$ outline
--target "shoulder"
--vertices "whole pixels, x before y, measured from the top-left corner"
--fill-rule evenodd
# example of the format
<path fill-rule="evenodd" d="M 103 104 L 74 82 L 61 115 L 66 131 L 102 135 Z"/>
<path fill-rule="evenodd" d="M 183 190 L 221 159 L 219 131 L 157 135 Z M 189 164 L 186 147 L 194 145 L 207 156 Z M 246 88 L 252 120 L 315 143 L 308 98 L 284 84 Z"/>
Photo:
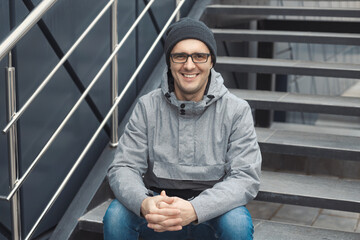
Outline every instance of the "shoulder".
<path fill-rule="evenodd" d="M 156 89 L 144 95 L 139 98 L 138 103 L 139 107 L 148 115 L 150 115 L 154 114 L 157 110 L 163 106 L 164 102 L 166 102 L 165 97 L 162 92 L 161 89 Z"/>
<path fill-rule="evenodd" d="M 243 129 L 240 131 L 245 131 L 244 129 L 248 130 L 252 129 L 254 125 L 251 107 L 250 106 L 246 100 L 240 98 L 233 94 L 229 92 L 225 94 L 223 98 L 226 102 L 225 104 L 226 106 L 225 118 L 231 123 L 233 129 Z"/>
<path fill-rule="evenodd" d="M 150 104 L 153 104 L 157 102 L 162 100 L 164 96 L 160 88 L 158 88 L 144 95 L 139 98 L 139 103 L 146 106 Z"/>
<path fill-rule="evenodd" d="M 139 98 L 141 99 L 147 99 L 157 97 L 163 95 L 162 90 L 160 88 L 156 88 L 158 89 L 155 89 L 144 95 Z"/>
<path fill-rule="evenodd" d="M 236 96 L 228 91 L 222 98 L 223 104 L 226 104 L 227 110 L 234 113 L 236 115 L 240 114 L 241 115 L 245 112 L 250 110 L 251 109 L 247 101 Z"/>

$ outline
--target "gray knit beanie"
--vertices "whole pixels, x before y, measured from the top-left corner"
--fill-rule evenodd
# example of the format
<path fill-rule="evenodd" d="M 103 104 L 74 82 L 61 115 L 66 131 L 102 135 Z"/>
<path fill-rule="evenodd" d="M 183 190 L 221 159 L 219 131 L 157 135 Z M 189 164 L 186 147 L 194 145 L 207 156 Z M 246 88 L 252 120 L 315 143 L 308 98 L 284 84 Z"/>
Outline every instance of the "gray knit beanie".
<path fill-rule="evenodd" d="M 203 22 L 189 18 L 183 18 L 176 22 L 171 24 L 167 30 L 166 34 L 166 38 L 164 47 L 164 51 L 167 65 L 170 66 L 170 55 L 171 51 L 176 44 L 180 41 L 187 39 L 196 39 L 201 41 L 205 43 L 211 52 L 213 64 L 214 66 L 216 62 L 216 50 L 217 52 L 216 42 L 214 36 L 212 32 Z"/>

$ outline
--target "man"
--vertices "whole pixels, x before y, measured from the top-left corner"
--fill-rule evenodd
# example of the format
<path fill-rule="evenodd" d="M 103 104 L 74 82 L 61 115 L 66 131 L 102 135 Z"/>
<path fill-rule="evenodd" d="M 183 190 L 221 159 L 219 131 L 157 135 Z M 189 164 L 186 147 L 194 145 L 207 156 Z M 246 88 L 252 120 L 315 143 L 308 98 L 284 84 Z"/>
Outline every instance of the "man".
<path fill-rule="evenodd" d="M 223 84 L 223 78 L 213 68 L 216 62 L 216 42 L 210 29 L 200 21 L 185 18 L 169 26 L 164 48 L 168 68 L 163 77 L 161 89 L 155 90 L 141 98 L 136 106 L 120 140 L 115 159 L 108 171 L 108 179 L 116 198 L 110 205 L 104 218 L 104 239 L 170 239 L 252 239 L 253 227 L 250 215 L 244 205 L 254 198 L 258 192 L 261 161 L 261 155 L 256 139 L 251 111 L 247 103 L 231 94 Z"/>

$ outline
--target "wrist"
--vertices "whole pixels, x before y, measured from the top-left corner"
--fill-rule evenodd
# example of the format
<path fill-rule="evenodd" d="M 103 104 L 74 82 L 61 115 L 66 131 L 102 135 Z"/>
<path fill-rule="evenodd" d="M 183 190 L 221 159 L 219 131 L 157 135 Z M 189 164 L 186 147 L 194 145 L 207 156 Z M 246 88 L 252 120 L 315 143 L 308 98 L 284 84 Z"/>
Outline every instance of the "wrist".
<path fill-rule="evenodd" d="M 148 197 L 144 199 L 141 204 L 140 211 L 140 215 L 144 217 L 146 217 L 144 216 L 149 213 L 148 212 L 146 205 L 147 207 L 147 202 L 149 198 L 150 197 Z"/>
<path fill-rule="evenodd" d="M 193 220 L 190 222 L 197 222 L 198 219 L 195 211 L 194 210 L 193 216 L 191 220 Z"/>
<path fill-rule="evenodd" d="M 197 216 L 195 209 L 191 203 L 192 202 L 189 202 L 191 206 L 192 211 L 191 218 L 191 222 L 197 222 L 198 219 Z"/>

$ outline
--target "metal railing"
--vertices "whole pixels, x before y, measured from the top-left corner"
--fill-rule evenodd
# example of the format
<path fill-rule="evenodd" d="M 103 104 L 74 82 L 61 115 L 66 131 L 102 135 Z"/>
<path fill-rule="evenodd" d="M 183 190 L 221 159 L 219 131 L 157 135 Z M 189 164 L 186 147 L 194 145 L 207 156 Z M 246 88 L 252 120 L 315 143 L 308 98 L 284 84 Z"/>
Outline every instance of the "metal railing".
<path fill-rule="evenodd" d="M 23 36 L 39 21 L 42 17 L 57 1 L 58 0 L 43 0 L 24 20 L 1 44 L 0 47 L 0 60 L 2 60 Z"/>
<path fill-rule="evenodd" d="M 73 174 L 89 150 L 110 117 L 112 117 L 112 129 L 110 145 L 113 147 L 117 146 L 118 140 L 118 105 L 162 37 L 168 27 L 175 17 L 179 19 L 179 11 L 186 0 L 176 0 L 176 7 L 172 14 L 135 71 L 120 94 L 118 96 L 118 71 L 117 54 L 120 49 L 154 2 L 156 0 L 150 0 L 120 42 L 118 42 L 117 23 L 117 4 L 118 0 L 110 0 L 95 18 L 67 52 L 20 109 L 16 112 L 16 102 L 15 69 L 12 65 L 12 61 L 11 50 L 16 44 L 41 18 L 58 0 L 43 0 L 7 38 L 0 44 L 0 60 L 8 54 L 7 81 L 7 101 L 8 123 L 2 132 L 8 134 L 9 163 L 9 177 L 11 192 L 6 196 L 0 196 L 0 200 L 11 201 L 11 213 L 12 235 L 14 240 L 21 240 L 21 220 L 19 190 L 37 164 L 67 123 L 92 88 L 108 66 L 112 63 L 111 68 L 111 88 L 112 106 L 101 123 L 84 149 L 37 220 L 27 235 L 24 239 L 30 239 L 33 234 L 42 220 L 63 190 Z M 111 6 L 111 28 L 112 52 L 101 68 L 56 130 L 23 175 L 19 179 L 17 136 L 17 122 L 29 106 L 52 78 L 57 71 Z"/>

